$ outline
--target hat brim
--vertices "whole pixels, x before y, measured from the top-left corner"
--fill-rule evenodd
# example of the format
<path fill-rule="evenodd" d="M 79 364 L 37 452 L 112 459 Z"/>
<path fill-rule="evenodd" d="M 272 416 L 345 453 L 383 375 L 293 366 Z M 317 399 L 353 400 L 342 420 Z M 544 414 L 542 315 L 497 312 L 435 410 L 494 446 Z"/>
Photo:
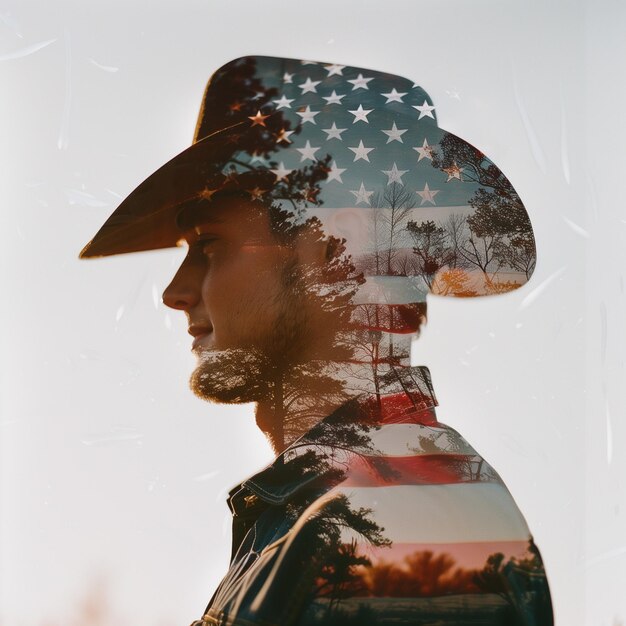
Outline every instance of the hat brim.
<path fill-rule="evenodd" d="M 228 148 L 239 134 L 242 124 L 237 124 L 214 133 L 193 144 L 166 163 L 147 178 L 130 193 L 110 216 L 95 235 L 80 252 L 79 258 L 94 258 L 127 253 L 174 247 L 178 246 L 183 233 L 176 227 L 176 216 L 181 205 L 202 196 L 202 192 L 211 188 L 212 184 L 224 179 L 220 164 L 226 161 L 230 152 Z"/>

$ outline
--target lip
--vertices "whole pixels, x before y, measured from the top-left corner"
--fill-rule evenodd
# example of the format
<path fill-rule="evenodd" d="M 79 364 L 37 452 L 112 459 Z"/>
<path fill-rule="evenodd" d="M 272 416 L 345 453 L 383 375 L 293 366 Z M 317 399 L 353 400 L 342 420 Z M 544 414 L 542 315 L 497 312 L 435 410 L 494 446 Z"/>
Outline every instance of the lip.
<path fill-rule="evenodd" d="M 203 340 L 211 334 L 212 333 L 208 332 L 203 334 L 196 336 L 192 343 L 192 350 L 194 350 L 202 345 Z"/>
<path fill-rule="evenodd" d="M 205 325 L 195 324 L 191 324 L 188 329 L 188 333 L 194 337 L 194 341 L 192 343 L 192 349 L 197 348 L 203 341 L 207 337 L 211 334 L 213 330 L 211 326 Z"/>

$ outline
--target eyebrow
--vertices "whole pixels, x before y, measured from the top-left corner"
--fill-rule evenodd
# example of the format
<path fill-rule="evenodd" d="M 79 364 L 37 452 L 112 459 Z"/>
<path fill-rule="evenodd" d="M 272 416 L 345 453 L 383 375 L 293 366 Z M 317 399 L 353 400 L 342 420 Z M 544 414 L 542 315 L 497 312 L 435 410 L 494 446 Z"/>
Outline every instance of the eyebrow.
<path fill-rule="evenodd" d="M 183 233 L 187 232 L 203 225 L 212 224 L 210 225 L 224 223 L 224 217 L 219 215 L 219 211 L 209 205 L 206 201 L 198 200 L 193 200 L 182 205 L 177 214 L 175 219 L 176 227 Z"/>

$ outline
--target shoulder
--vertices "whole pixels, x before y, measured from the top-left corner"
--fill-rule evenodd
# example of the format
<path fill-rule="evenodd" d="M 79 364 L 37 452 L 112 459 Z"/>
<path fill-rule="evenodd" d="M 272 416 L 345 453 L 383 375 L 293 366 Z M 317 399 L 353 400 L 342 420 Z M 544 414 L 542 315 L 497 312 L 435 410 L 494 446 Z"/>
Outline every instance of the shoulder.
<path fill-rule="evenodd" d="M 457 432 L 441 423 L 428 424 L 397 424 L 345 432 L 342 439 L 312 442 L 292 448 L 281 465 L 250 483 L 256 488 L 273 486 L 272 505 L 254 527 L 255 540 L 237 556 L 205 619 L 214 624 L 304 625 L 412 623 L 426 611 L 441 624 L 448 624 L 461 606 L 465 617 L 496 625 L 511 612 L 530 615 L 521 625 L 545 626 L 552 622 L 535 620 L 536 604 L 526 608 L 528 598 L 542 598 L 544 608 L 549 605 L 549 594 L 541 561 L 524 518 L 498 475 Z"/>

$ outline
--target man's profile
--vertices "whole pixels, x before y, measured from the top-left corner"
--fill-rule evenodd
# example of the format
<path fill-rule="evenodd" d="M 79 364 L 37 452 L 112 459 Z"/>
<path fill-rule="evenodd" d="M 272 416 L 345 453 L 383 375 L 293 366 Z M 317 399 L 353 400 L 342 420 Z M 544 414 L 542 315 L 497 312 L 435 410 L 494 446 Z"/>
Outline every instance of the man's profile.
<path fill-rule="evenodd" d="M 544 626 L 552 624 L 551 600 L 541 557 L 523 517 L 496 471 L 455 431 L 436 420 L 436 397 L 427 367 L 410 365 L 410 348 L 426 319 L 426 296 L 478 297 L 508 292 L 526 283 L 534 270 L 535 248 L 532 227 L 522 202 L 504 174 L 479 150 L 437 126 L 433 103 L 422 88 L 399 76 L 341 65 L 267 57 L 244 57 L 219 68 L 207 86 L 192 146 L 159 169 L 126 198 L 80 255 L 94 257 L 186 244 L 189 252 L 162 297 L 165 304 L 186 314 L 197 362 L 190 387 L 200 398 L 221 403 L 255 402 L 257 424 L 270 441 L 277 456 L 272 464 L 230 491 L 229 505 L 233 513 L 232 565 L 197 624 L 345 624 L 462 624 Z"/>

